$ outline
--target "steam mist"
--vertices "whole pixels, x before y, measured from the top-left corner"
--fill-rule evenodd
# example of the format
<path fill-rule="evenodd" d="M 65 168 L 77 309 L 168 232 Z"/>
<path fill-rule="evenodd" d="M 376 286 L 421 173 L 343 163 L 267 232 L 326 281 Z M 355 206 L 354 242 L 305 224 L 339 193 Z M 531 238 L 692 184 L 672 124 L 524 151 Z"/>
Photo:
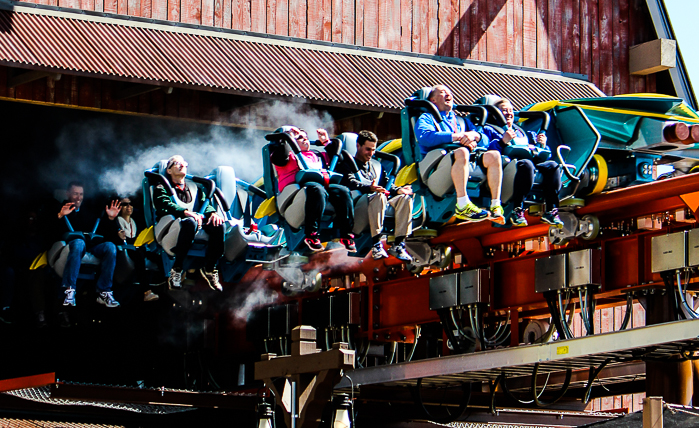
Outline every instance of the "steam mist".
<path fill-rule="evenodd" d="M 291 124 L 307 129 L 311 138 L 315 137 L 315 129 L 332 124 L 332 118 L 328 113 L 309 110 L 304 104 L 290 104 L 277 101 L 256 107 L 255 113 L 244 118 L 231 114 L 230 123 L 249 123 L 250 128 L 240 129 L 221 126 L 200 125 L 160 119 L 146 119 L 116 120 L 96 119 L 64 126 L 56 141 L 58 155 L 49 166 L 43 180 L 51 189 L 62 188 L 71 180 L 81 180 L 87 183 L 86 192 L 91 193 L 93 184 L 105 192 L 115 192 L 121 196 L 133 194 L 140 188 L 143 172 L 159 161 L 176 154 L 182 155 L 189 164 L 189 173 L 196 175 L 206 175 L 219 165 L 233 166 L 237 176 L 247 181 L 254 181 L 263 174 L 261 150 L 266 143 L 264 135 L 279 126 Z M 256 121 L 252 117 L 263 118 Z"/>

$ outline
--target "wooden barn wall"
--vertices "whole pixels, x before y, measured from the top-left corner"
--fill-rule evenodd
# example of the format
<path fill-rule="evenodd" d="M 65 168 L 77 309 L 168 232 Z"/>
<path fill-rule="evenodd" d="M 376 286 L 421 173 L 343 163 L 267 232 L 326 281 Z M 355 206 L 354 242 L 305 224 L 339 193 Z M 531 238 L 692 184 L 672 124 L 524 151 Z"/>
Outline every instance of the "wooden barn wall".
<path fill-rule="evenodd" d="M 655 77 L 633 77 L 628 75 L 628 47 L 653 39 L 655 35 L 644 0 L 27 0 L 38 3 L 241 30 L 413 52 L 585 74 L 607 94 L 655 91 Z"/>

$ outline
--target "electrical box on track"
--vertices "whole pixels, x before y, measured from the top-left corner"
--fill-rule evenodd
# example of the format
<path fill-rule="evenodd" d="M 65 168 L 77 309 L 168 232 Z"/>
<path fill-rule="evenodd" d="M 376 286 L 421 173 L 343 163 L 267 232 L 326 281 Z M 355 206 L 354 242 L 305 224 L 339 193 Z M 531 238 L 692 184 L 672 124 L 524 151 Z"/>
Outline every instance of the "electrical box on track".
<path fill-rule="evenodd" d="M 652 237 L 652 272 L 655 273 L 679 269 L 687 267 L 687 246 L 688 234 L 685 231 Z"/>

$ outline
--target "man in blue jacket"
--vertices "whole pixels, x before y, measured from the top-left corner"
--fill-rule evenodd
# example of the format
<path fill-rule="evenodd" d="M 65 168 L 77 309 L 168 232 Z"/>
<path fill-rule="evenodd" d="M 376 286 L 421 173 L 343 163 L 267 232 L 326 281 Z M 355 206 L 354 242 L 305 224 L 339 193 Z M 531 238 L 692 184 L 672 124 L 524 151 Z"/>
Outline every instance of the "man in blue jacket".
<path fill-rule="evenodd" d="M 474 222 L 488 219 L 503 224 L 505 223 L 504 214 L 500 199 L 502 176 L 502 164 L 500 152 L 490 150 L 478 155 L 476 159 L 477 164 L 487 170 L 487 180 L 491 195 L 491 201 L 490 212 L 475 205 L 469 198 L 466 191 L 469 174 L 469 163 L 470 155 L 477 146 L 486 142 L 482 140 L 482 135 L 467 117 L 462 124 L 458 121 L 453 110 L 453 96 L 449 88 L 443 85 L 435 85 L 428 98 L 438 109 L 443 120 L 439 125 L 429 113 L 424 113 L 419 117 L 415 127 L 415 133 L 423 157 L 431 150 L 443 144 L 458 144 L 463 147 L 453 150 L 453 164 L 451 170 L 451 175 L 457 196 L 455 215 L 457 219 Z"/>

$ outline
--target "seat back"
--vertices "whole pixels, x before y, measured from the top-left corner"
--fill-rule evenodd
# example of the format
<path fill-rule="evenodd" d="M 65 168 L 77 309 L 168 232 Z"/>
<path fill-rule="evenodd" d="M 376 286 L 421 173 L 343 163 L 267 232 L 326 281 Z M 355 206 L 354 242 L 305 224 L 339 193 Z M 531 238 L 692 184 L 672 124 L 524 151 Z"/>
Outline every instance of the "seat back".
<path fill-rule="evenodd" d="M 552 116 L 555 132 L 547 132 L 548 144 L 557 162 L 571 165 L 575 168 L 568 168 L 563 165 L 563 185 L 567 186 L 571 181 L 575 181 L 574 177 L 579 178 L 584 172 L 588 164 L 596 152 L 601 139 L 600 134 L 580 107 L 575 106 L 555 110 Z M 570 152 L 560 146 L 566 146 L 570 148 Z"/>

